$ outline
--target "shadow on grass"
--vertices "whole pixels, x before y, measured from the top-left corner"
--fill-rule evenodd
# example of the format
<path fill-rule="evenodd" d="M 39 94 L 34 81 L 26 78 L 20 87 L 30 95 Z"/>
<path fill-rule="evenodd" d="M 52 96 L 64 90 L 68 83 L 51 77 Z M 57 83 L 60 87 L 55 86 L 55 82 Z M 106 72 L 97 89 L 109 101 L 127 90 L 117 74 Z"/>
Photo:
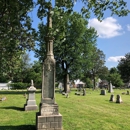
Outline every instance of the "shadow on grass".
<path fill-rule="evenodd" d="M 0 94 L 25 94 L 26 93 L 27 94 L 28 93 L 27 90 L 2 90 L 1 92 L 0 90 Z M 34 93 L 41 93 L 41 90 L 38 90 Z"/>
<path fill-rule="evenodd" d="M 0 126 L 0 130 L 36 130 L 36 127 L 33 125 L 22 125 L 18 126 Z"/>
<path fill-rule="evenodd" d="M 11 109 L 20 111 L 24 111 L 24 108 L 22 108 L 14 106 L 10 106 L 8 107 L 0 107 L 0 109 Z M 0 128 L 0 130 L 1 130 L 1 129 Z"/>

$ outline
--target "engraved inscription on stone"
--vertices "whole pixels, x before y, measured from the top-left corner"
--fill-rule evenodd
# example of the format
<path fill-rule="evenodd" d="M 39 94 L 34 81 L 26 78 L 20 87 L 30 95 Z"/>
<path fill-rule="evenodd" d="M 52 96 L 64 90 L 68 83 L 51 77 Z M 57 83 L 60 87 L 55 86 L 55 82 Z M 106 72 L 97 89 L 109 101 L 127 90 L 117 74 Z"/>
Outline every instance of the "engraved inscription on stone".
<path fill-rule="evenodd" d="M 58 109 L 56 108 L 48 109 L 47 107 L 46 109 L 42 109 L 42 112 L 58 112 Z"/>
<path fill-rule="evenodd" d="M 54 81 L 53 74 L 54 76 L 54 71 L 46 71 L 43 73 L 47 76 L 44 77 L 44 82 L 45 80 L 44 85 L 44 89 L 43 94 L 44 92 L 43 97 L 46 98 L 53 98 L 54 96 Z M 44 69 L 47 69 L 48 67 L 46 64 Z M 53 64 L 50 64 L 50 70 L 52 68 L 51 65 Z"/>

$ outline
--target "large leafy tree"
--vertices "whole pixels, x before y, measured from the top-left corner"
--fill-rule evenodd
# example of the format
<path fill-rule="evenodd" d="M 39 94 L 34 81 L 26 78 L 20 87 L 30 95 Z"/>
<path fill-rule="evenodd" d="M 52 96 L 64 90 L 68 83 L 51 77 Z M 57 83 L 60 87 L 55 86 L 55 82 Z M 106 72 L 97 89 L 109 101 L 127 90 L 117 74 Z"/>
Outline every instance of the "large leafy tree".
<path fill-rule="evenodd" d="M 118 64 L 117 68 L 118 68 L 120 75 L 121 73 L 121 78 L 122 78 L 124 82 L 126 82 L 130 81 L 130 53 L 127 53 L 125 56 L 125 58 L 121 58 L 121 59 Z"/>
<path fill-rule="evenodd" d="M 60 21 L 57 19 L 57 15 L 54 15 L 53 18 L 53 29 L 59 32 L 54 34 L 55 39 L 54 50 L 54 55 L 56 60 L 57 66 L 57 80 L 65 79 L 64 80 L 64 87 L 66 92 L 67 80 L 67 74 L 71 75 L 70 76 L 70 77 L 76 75 L 77 72 L 82 68 L 81 64 L 83 64 L 84 60 L 88 60 L 86 59 L 88 58 L 84 59 L 84 55 L 89 55 L 89 53 L 94 46 L 96 41 L 97 35 L 94 29 L 92 28 L 88 29 L 86 20 L 79 14 L 75 12 L 71 14 L 67 12 L 65 12 L 62 19 Z M 46 50 L 45 47 L 45 43 L 43 39 L 43 36 L 47 34 L 45 32 L 46 26 L 42 24 L 39 27 L 39 40 L 40 40 L 38 44 L 40 47 L 40 49 L 36 49 L 36 54 L 39 58 L 40 59 L 44 59 L 45 57 Z"/>
<path fill-rule="evenodd" d="M 78 69 L 78 63 L 80 60 L 80 58 L 77 61 L 73 62 L 74 61 L 73 57 L 71 60 L 70 56 L 66 57 L 66 55 L 69 53 L 65 52 L 70 49 L 65 49 L 68 47 L 75 52 L 74 47 L 72 48 L 69 46 L 72 45 L 73 41 L 71 41 L 71 45 L 70 43 L 70 39 L 73 40 L 72 38 L 69 39 L 64 39 L 68 37 L 65 30 L 66 26 L 66 23 L 64 26 L 64 21 L 62 21 L 62 15 L 64 18 L 65 13 L 70 14 L 73 10 L 74 5 L 77 0 L 72 0 L 68 1 L 64 0 L 56 0 L 55 3 L 55 8 L 54 8 L 56 16 L 58 17 L 55 17 L 53 24 L 56 23 L 55 25 L 57 25 L 57 28 L 53 29 L 47 29 L 51 32 L 48 33 L 56 37 L 54 38 L 57 39 L 58 39 L 55 34 L 58 32 L 58 37 L 60 37 L 60 41 L 59 43 L 64 43 L 64 46 L 60 49 L 58 51 L 60 55 L 59 54 L 57 58 L 55 54 L 55 57 L 56 59 L 61 57 L 61 56 L 65 57 L 58 60 L 56 61 L 60 63 L 60 62 L 63 64 L 59 64 L 61 69 L 58 70 L 58 72 L 62 72 L 62 70 L 64 70 L 64 74 L 68 73 L 69 70 L 70 72 L 73 68 L 70 67 L 70 63 L 76 63 Z M 127 15 L 129 11 L 126 6 L 127 3 L 122 0 L 116 1 L 106 0 L 108 1 L 102 0 L 97 1 L 93 0 L 89 1 L 87 0 L 81 0 L 84 4 L 85 5 L 81 10 L 83 16 L 87 18 L 88 18 L 92 15 L 91 14 L 92 11 L 99 20 L 102 20 L 104 11 L 109 8 L 112 12 L 112 14 L 116 14 L 119 16 L 123 16 Z M 38 16 L 41 20 L 45 17 L 47 16 L 47 7 L 51 6 L 51 0 L 47 0 L 42 1 L 40 0 L 36 3 L 39 4 L 38 15 Z M 100 63 L 96 65 L 96 62 L 94 62 L 93 67 L 93 69 L 91 69 L 91 74 L 93 75 L 94 83 L 94 88 L 95 86 L 95 74 L 96 74 L 100 64 L 102 67 L 104 61 L 99 59 Z M 62 32 L 60 35 L 58 28 L 59 25 L 61 29 L 62 27 Z M 79 49 L 82 47 L 75 45 L 77 48 L 76 52 L 78 52 L 78 48 Z M 61 52 L 62 49 L 64 51 L 63 55 L 59 52 Z M 82 53 L 79 53 L 79 57 L 82 57 L 81 54 Z M 59 44 L 57 48 L 61 45 L 62 44 Z M 102 58 L 103 60 L 103 54 L 102 56 L 100 55 Z M 68 23 L 70 24 L 70 20 Z M 68 65 L 68 61 L 70 61 L 69 63 Z M 57 23 L 62 22 L 59 24 Z M 59 21 L 56 20 L 59 19 Z M 77 30 L 76 30 L 77 32 L 79 31 Z M 73 33 L 75 33 L 74 30 Z M 51 14 L 53 13 L 52 11 Z M 65 75 L 65 77 L 64 80 L 66 77 Z M 68 40 L 69 42 L 67 42 Z M 44 52 L 46 52 L 45 50 Z M 66 86 L 65 84 L 64 86 Z M 55 47 L 55 44 L 54 45 Z M 68 68 L 70 69 L 67 69 Z M 70 31 L 71 29 L 69 31 Z"/>
<path fill-rule="evenodd" d="M 15 61 L 19 59 L 22 54 L 28 49 L 29 50 L 33 48 L 34 46 L 35 34 L 35 30 L 31 27 L 31 23 L 32 21 L 28 14 L 29 10 L 34 7 L 34 4 L 32 0 L 12 0 L 14 1 L 6 0 L 1 0 L 0 3 L 0 44 L 0 61 L 1 63 L 0 67 L 0 71 L 1 73 L 5 73 L 7 72 L 5 71 L 12 72 L 15 65 Z"/>
<path fill-rule="evenodd" d="M 119 73 L 117 68 L 114 67 L 109 70 L 109 74 L 108 78 L 107 78 L 110 83 L 110 80 L 112 84 L 117 87 L 122 87 L 124 84 L 120 74 Z"/>
<path fill-rule="evenodd" d="M 105 54 L 103 53 L 104 52 L 98 49 L 97 48 L 94 52 L 92 57 L 91 58 L 92 62 L 93 60 L 93 65 L 91 66 L 93 66 L 90 72 L 91 73 L 94 85 L 94 90 L 96 86 L 96 84 L 95 77 L 99 75 L 97 74 L 99 74 L 101 69 L 104 67 L 105 61 Z"/>
<path fill-rule="evenodd" d="M 84 80 L 85 82 L 86 78 L 89 78 L 93 80 L 93 89 L 97 88 L 96 87 L 96 78 L 101 77 L 101 76 L 106 74 L 104 74 L 106 70 L 107 73 L 107 69 L 104 65 L 105 61 L 105 56 L 103 52 L 103 51 L 100 50 L 95 47 L 91 49 L 92 53 L 92 54 L 86 57 L 86 62 L 84 64 L 82 70 L 83 68 L 83 73 L 82 71 L 83 76 L 82 80 Z M 102 71 L 105 70 L 104 72 Z M 89 62 L 87 61 L 89 60 Z M 87 59 L 88 57 L 88 60 Z"/>

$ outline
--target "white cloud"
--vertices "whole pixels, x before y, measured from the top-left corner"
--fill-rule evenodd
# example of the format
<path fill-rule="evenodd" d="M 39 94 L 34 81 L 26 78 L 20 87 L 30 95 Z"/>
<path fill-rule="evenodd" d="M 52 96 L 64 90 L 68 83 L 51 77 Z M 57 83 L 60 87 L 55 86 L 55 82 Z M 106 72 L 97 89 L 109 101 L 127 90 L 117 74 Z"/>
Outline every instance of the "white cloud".
<path fill-rule="evenodd" d="M 127 30 L 130 31 L 130 25 L 128 24 L 127 26 Z"/>
<path fill-rule="evenodd" d="M 120 61 L 121 58 L 126 58 L 123 56 L 116 56 L 114 57 L 109 57 L 108 60 L 110 62 L 116 62 Z"/>
<path fill-rule="evenodd" d="M 110 38 L 121 35 L 124 33 L 120 31 L 122 31 L 122 27 L 118 22 L 117 24 L 117 20 L 112 17 L 109 17 L 105 19 L 101 22 L 99 21 L 95 18 L 89 20 L 89 26 L 94 27 L 97 31 L 98 34 L 100 38 Z"/>

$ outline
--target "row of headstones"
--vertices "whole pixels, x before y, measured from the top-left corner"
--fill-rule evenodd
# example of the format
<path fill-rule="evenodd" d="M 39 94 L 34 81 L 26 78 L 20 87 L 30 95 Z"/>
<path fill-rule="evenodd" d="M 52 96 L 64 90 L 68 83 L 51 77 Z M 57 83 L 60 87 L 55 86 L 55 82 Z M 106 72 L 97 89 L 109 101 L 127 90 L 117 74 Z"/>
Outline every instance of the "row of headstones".
<path fill-rule="evenodd" d="M 118 95 L 117 94 L 116 103 L 122 103 L 123 102 L 121 97 L 122 96 Z M 110 100 L 108 101 L 114 102 L 115 101 L 113 93 L 110 97 Z M 69 96 L 69 94 L 67 93 L 63 93 L 61 94 L 66 96 L 67 99 Z M 81 95 L 81 94 L 82 93 L 75 93 L 75 95 Z M 87 95 L 86 94 L 86 92 L 85 92 L 85 95 L 84 94 L 84 93 L 82 94 L 83 96 Z M 85 90 L 84 88 L 83 90 L 84 92 Z"/>
<path fill-rule="evenodd" d="M 121 97 L 122 96 L 118 95 L 116 97 L 116 103 L 122 103 L 123 102 Z M 114 95 L 113 93 L 110 97 L 110 100 L 108 101 L 114 102 L 115 100 Z M 101 94 L 99 95 L 106 95 L 106 90 L 101 90 Z M 129 95 L 129 91 L 127 91 L 127 95 Z"/>
<path fill-rule="evenodd" d="M 101 90 L 100 96 L 101 95 L 106 95 L 106 90 Z M 124 94 L 129 95 L 129 91 L 125 92 L 127 93 L 123 92 L 122 94 Z M 109 90 L 108 92 L 110 93 Z M 114 92 L 113 90 L 112 92 Z"/>
<path fill-rule="evenodd" d="M 122 96 L 118 95 L 116 97 L 116 103 L 122 103 L 123 102 L 121 97 Z M 114 102 L 115 100 L 113 93 L 110 97 L 110 100 L 108 101 Z"/>
<path fill-rule="evenodd" d="M 31 80 L 31 85 L 28 89 L 28 97 L 26 101 L 26 104 L 24 106 L 25 111 L 34 110 L 36 110 L 38 108 L 36 104 L 35 95 L 36 88 L 34 87 L 33 80 Z M 82 92 L 83 93 L 76 92 L 75 95 L 81 95 L 85 96 L 86 95 L 86 91 L 83 87 Z M 121 96 L 119 95 L 117 95 L 117 98 L 116 103 L 121 103 L 122 101 Z M 106 95 L 106 90 L 101 90 L 101 94 L 99 95 Z M 66 96 L 67 99 L 69 96 L 69 94 L 67 93 L 63 93 L 61 94 Z M 110 100 L 110 101 L 114 101 L 114 95 L 111 95 Z M 107 91 L 109 92 L 113 92 L 113 90 L 111 91 Z M 128 94 L 129 94 L 128 90 L 127 93 Z"/>

